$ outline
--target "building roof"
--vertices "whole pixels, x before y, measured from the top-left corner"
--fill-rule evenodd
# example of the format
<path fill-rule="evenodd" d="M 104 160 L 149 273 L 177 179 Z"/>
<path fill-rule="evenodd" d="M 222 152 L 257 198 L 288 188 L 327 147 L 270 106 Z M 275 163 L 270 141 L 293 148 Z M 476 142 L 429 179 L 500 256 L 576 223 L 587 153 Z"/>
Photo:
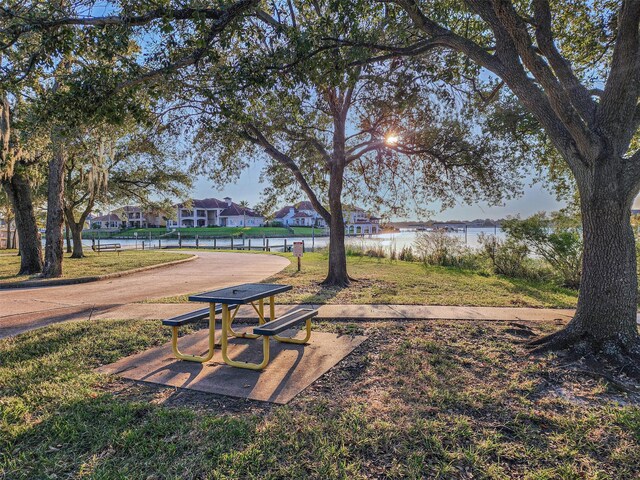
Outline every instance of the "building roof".
<path fill-rule="evenodd" d="M 365 212 L 365 210 L 361 208 L 354 205 L 351 205 L 347 204 L 343 206 L 343 210 L 347 212 L 353 212 L 351 213 L 360 212 Z"/>
<path fill-rule="evenodd" d="M 126 212 L 133 212 L 133 213 L 142 211 L 141 207 L 137 206 L 129 205 L 127 205 L 122 207 L 122 210 Z"/>
<path fill-rule="evenodd" d="M 295 215 L 293 215 L 293 218 L 311 218 L 311 215 L 308 214 L 302 211 L 298 211 L 300 212 L 295 213 Z"/>
<path fill-rule="evenodd" d="M 220 213 L 220 217 L 238 216 L 257 217 L 262 217 L 251 209 L 242 207 L 234 203 L 230 204 L 232 205 L 226 208 Z"/>
<path fill-rule="evenodd" d="M 121 221 L 120 217 L 116 214 L 111 213 L 113 214 L 104 215 L 96 217 L 92 219 L 93 222 L 97 222 L 110 221 L 110 222 L 115 221 Z"/>
<path fill-rule="evenodd" d="M 306 210 L 315 211 L 313 204 L 309 201 L 302 201 L 295 205 L 296 210 Z"/>
<path fill-rule="evenodd" d="M 289 205 L 285 206 L 279 210 L 275 213 L 274 218 L 283 218 L 287 216 L 293 208 L 294 214 L 295 212 L 294 218 L 302 218 L 298 214 L 302 210 L 307 211 L 311 211 L 315 212 L 315 209 L 310 201 L 301 201 L 294 205 Z M 305 214 L 304 217 L 311 217 L 312 215 Z"/>
<path fill-rule="evenodd" d="M 217 209 L 224 209 L 228 207 L 227 202 L 214 198 L 207 198 L 203 199 L 191 199 L 191 208 Z M 185 207 L 185 203 L 177 204 L 177 207 L 181 208 Z"/>
<path fill-rule="evenodd" d="M 276 218 L 284 218 L 288 213 L 289 215 L 290 210 L 293 209 L 295 210 L 295 206 L 285 206 L 276 212 L 275 217 Z"/>

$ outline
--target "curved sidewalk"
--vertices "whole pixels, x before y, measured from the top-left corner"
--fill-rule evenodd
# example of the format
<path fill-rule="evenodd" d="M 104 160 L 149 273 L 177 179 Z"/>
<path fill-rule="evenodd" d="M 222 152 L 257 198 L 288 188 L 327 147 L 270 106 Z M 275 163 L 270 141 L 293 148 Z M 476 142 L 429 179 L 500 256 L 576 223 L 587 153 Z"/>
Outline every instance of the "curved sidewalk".
<path fill-rule="evenodd" d="M 115 307 L 158 298 L 188 294 L 197 291 L 204 291 L 242 283 L 258 282 L 280 271 L 291 263 L 285 258 L 273 255 L 248 255 L 240 253 L 208 252 L 193 252 L 198 255 L 196 260 L 168 267 L 90 283 L 50 287 L 9 289 L 0 291 L 0 338 L 9 336 L 46 325 L 72 319 L 94 318 Z"/>

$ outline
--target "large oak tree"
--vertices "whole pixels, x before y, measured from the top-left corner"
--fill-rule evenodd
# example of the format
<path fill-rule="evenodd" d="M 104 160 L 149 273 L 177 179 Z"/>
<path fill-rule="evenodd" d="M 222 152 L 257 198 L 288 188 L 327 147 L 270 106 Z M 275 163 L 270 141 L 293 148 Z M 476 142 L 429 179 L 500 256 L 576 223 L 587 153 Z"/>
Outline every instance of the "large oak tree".
<path fill-rule="evenodd" d="M 480 119 L 474 124 L 439 82 L 441 58 L 433 58 L 415 65 L 358 65 L 366 51 L 323 48 L 325 38 L 348 36 L 378 37 L 384 34 L 353 5 L 330 1 L 292 2 L 275 5 L 261 12 L 259 20 L 251 24 L 251 35 L 239 39 L 217 63 L 201 68 L 198 75 L 186 77 L 175 102 L 200 123 L 196 141 L 202 156 L 201 170 L 216 179 L 227 179 L 259 158 L 265 161 L 264 178 L 270 185 L 265 192 L 274 199 L 303 193 L 330 227 L 329 264 L 324 285 L 344 287 L 350 284 L 345 253 L 344 202 L 360 201 L 377 210 L 391 208 L 396 213 L 406 213 L 418 204 L 422 208 L 431 200 L 450 200 L 454 198 L 499 200 L 513 191 L 518 155 L 513 158 L 499 147 L 499 138 L 481 134 Z"/>
<path fill-rule="evenodd" d="M 636 254 L 630 220 L 631 205 L 640 188 L 640 153 L 634 143 L 640 124 L 640 1 L 604 2 L 550 2 L 546 0 L 515 2 L 508 0 L 467 0 L 460 2 L 395 0 L 384 3 L 390 18 L 389 28 L 398 31 L 397 44 L 369 46 L 382 52 L 380 56 L 419 55 L 431 49 L 457 52 L 485 69 L 488 75 L 503 82 L 535 118 L 572 173 L 579 191 L 584 242 L 583 275 L 576 314 L 565 328 L 536 342 L 544 348 L 580 347 L 580 351 L 594 350 L 606 353 L 611 359 L 626 363 L 624 356 L 638 351 Z"/>

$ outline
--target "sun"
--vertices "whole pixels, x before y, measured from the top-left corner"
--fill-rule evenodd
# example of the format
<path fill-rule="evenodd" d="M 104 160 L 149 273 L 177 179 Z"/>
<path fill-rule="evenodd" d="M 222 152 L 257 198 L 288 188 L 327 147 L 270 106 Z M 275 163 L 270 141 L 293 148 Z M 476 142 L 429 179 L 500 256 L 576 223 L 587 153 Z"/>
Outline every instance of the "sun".
<path fill-rule="evenodd" d="M 393 134 L 388 134 L 385 139 L 385 143 L 388 145 L 394 146 L 398 144 L 399 138 L 398 136 Z"/>

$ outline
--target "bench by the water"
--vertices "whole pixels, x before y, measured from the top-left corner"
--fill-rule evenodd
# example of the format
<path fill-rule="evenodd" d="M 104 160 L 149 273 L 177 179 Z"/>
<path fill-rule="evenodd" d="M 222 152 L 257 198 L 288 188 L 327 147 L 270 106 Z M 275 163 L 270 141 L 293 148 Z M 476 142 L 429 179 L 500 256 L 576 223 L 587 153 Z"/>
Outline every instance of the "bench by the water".
<path fill-rule="evenodd" d="M 164 325 L 172 327 L 172 340 L 173 352 L 176 357 L 185 360 L 203 363 L 208 361 L 212 358 L 215 345 L 215 319 L 217 314 L 222 314 L 222 325 L 221 342 L 223 359 L 228 365 L 249 369 L 260 370 L 266 367 L 269 361 L 269 342 L 271 337 L 279 342 L 297 344 L 305 344 L 309 341 L 311 334 L 311 319 L 318 315 L 318 311 L 313 309 L 305 308 L 295 310 L 275 319 L 275 295 L 292 289 L 290 285 L 260 284 L 246 284 L 213 291 L 191 296 L 189 300 L 209 303 L 209 307 L 161 321 Z M 201 320 L 209 317 L 209 352 L 204 356 L 199 356 L 181 353 L 177 347 L 178 327 Z M 227 356 L 228 336 L 251 339 L 263 338 L 263 361 L 259 364 L 232 360 Z M 259 318 L 259 325 L 253 329 L 253 333 L 239 333 L 234 331 L 231 325 L 238 311 L 238 307 L 243 304 L 251 305 L 257 313 Z M 302 323 L 306 323 L 306 334 L 304 338 L 284 337 L 277 335 Z M 264 310 L 264 298 L 269 298 L 269 318 L 265 317 Z"/>
<path fill-rule="evenodd" d="M 93 252 L 94 251 L 99 253 L 102 252 L 114 251 L 119 254 L 122 249 L 121 244 L 119 243 L 110 243 L 106 244 L 96 244 L 92 245 Z"/>

